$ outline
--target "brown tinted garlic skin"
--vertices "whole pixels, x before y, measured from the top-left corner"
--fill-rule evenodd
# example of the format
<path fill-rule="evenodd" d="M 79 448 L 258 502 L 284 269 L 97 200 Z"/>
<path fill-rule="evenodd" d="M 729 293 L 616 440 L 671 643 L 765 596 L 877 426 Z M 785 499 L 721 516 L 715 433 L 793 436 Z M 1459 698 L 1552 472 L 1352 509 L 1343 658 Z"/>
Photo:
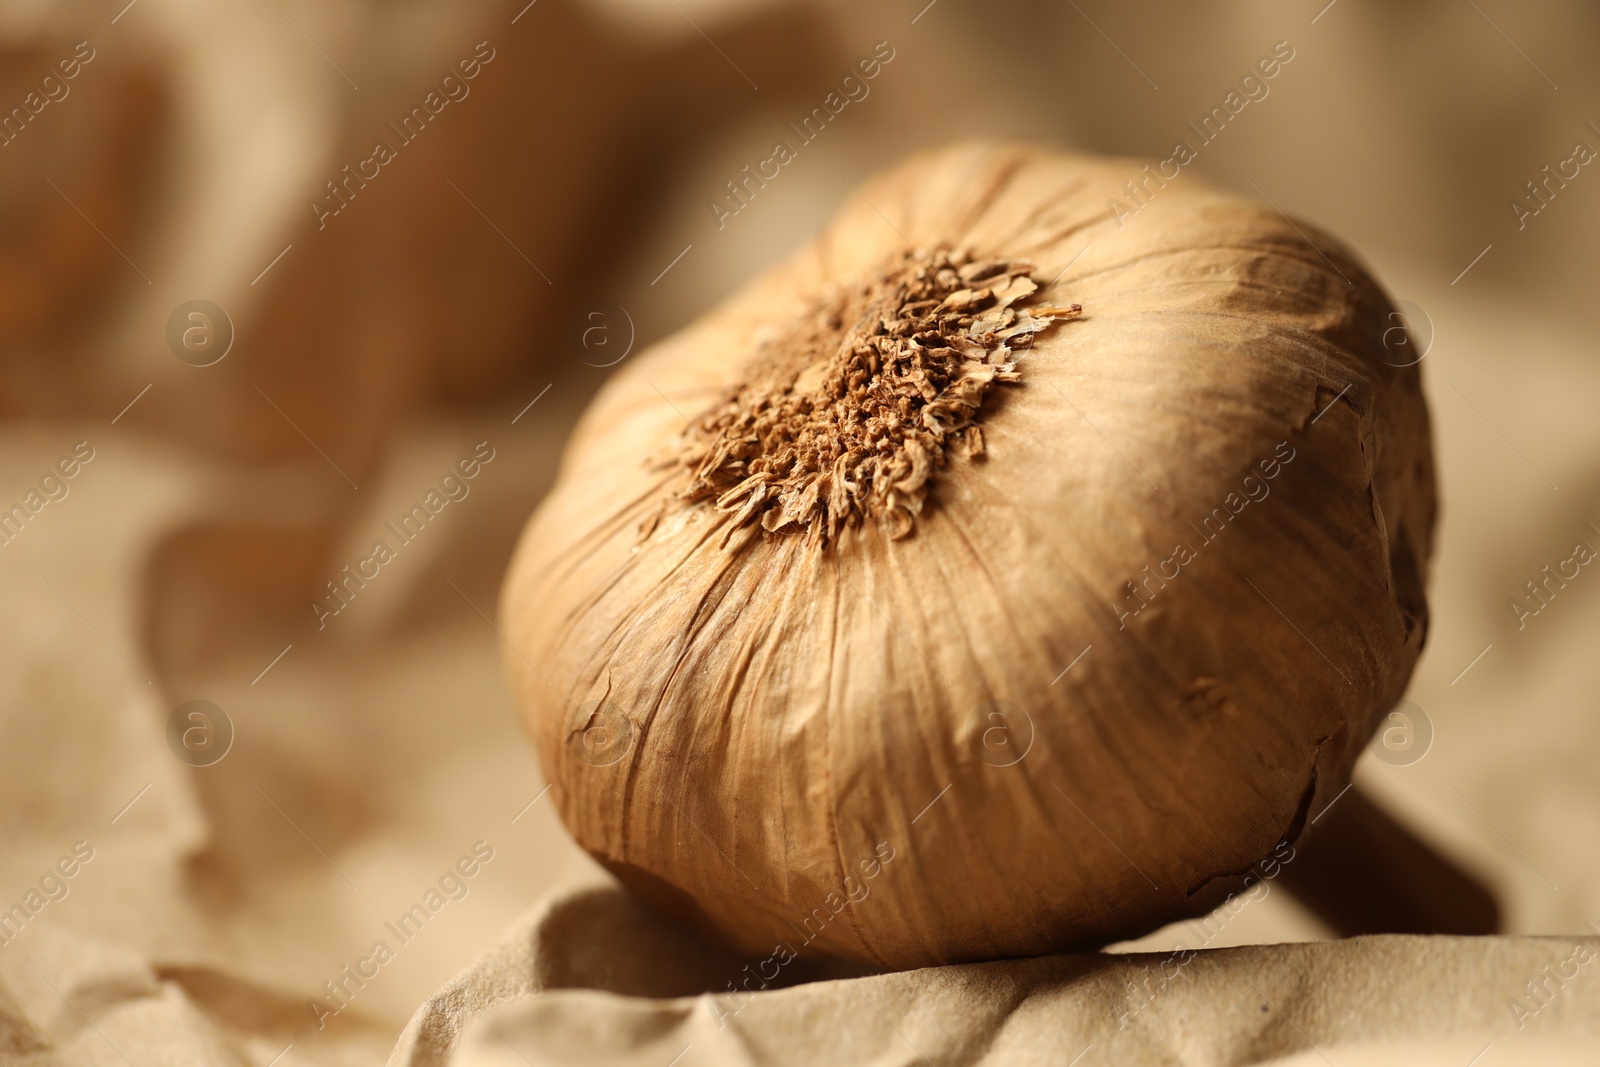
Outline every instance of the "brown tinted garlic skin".
<path fill-rule="evenodd" d="M 1426 633 L 1425 575 L 1435 511 L 1428 420 L 1416 367 L 1391 365 L 1380 340 L 1390 305 L 1380 288 L 1332 238 L 1186 178 L 1119 226 L 1105 205 L 1138 166 L 1017 146 L 964 145 L 915 158 L 865 187 L 813 243 L 688 329 L 648 350 L 607 385 L 570 443 L 559 481 L 526 530 L 501 601 L 510 672 L 562 817 L 580 843 L 645 901 L 753 954 L 835 955 L 889 968 L 1045 953 L 1132 937 L 1211 906 L 1338 796 L 1377 720 L 1401 697 Z"/>

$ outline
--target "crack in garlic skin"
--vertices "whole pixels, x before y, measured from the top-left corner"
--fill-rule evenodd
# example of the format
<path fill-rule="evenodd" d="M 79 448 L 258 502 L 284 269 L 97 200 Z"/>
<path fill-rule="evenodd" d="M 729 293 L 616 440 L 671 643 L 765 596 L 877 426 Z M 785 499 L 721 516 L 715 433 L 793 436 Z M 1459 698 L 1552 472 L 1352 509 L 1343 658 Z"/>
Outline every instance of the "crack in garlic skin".
<path fill-rule="evenodd" d="M 756 524 L 769 534 L 803 534 L 821 546 L 834 542 L 844 529 L 875 518 L 893 540 L 912 533 L 933 479 L 953 455 L 967 460 L 983 454 L 986 445 L 978 420 L 985 395 L 997 384 L 1020 380 L 1015 356 L 1055 321 L 1079 315 L 1081 307 L 1028 307 L 1024 302 L 1039 289 L 1025 261 L 974 258 L 969 252 L 940 249 L 923 259 L 907 252 L 865 282 L 835 288 L 779 336 L 761 344 L 745 369 L 744 380 L 685 431 L 668 463 L 689 472 L 688 483 L 669 500 L 685 506 L 705 501 L 732 517 L 723 546 L 740 530 Z"/>

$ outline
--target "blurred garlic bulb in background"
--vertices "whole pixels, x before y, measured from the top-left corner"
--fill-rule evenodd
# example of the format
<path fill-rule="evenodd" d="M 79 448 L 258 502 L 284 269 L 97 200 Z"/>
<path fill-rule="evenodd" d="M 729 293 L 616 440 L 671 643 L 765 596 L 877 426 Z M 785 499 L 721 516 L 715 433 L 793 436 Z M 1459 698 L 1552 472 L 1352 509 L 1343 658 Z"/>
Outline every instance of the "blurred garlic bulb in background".
<path fill-rule="evenodd" d="M 964 145 L 914 158 L 863 188 L 815 241 L 707 317 L 640 356 L 602 392 L 570 443 L 559 482 L 526 529 L 501 602 L 509 666 L 560 811 L 579 843 L 645 901 L 749 952 L 838 956 L 894 968 L 1037 953 L 1122 939 L 1207 908 L 1340 794 L 1375 723 L 1401 696 L 1426 634 L 1425 577 L 1435 510 L 1428 419 L 1415 367 L 1393 366 L 1379 337 L 1389 300 L 1346 251 L 1269 208 L 1210 191 L 1191 175 L 1148 180 L 1137 163 L 1067 156 L 1022 146 Z"/>

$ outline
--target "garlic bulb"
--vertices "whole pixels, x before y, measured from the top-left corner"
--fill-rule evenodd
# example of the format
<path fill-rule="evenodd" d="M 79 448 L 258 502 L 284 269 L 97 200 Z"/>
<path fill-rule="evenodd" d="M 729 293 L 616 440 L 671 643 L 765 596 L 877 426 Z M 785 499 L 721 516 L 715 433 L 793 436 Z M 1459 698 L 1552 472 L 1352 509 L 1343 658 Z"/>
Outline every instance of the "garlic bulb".
<path fill-rule="evenodd" d="M 509 667 L 561 815 L 581 845 L 648 903 L 761 956 L 833 955 L 891 968 L 1040 953 L 1130 937 L 1209 907 L 1338 797 L 1378 719 L 1401 697 L 1426 631 L 1425 574 L 1435 509 L 1428 420 L 1416 368 L 1385 359 L 1380 329 L 1391 305 L 1361 267 L 1329 238 L 1184 176 L 1148 190 L 1137 216 L 1107 210 L 1139 165 L 980 143 L 918 156 L 865 187 L 813 243 L 694 325 L 643 354 L 606 387 L 571 440 L 559 481 L 526 530 L 502 596 Z"/>

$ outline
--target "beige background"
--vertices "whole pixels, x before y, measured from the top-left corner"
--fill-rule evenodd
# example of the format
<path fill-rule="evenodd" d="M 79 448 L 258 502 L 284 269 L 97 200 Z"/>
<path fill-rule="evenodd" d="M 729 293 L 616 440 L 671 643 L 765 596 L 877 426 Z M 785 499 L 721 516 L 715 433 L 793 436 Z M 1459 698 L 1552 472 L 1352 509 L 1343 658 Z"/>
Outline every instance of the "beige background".
<path fill-rule="evenodd" d="M 578 307 L 600 297 L 624 306 L 643 345 L 691 319 L 813 230 L 869 173 L 915 147 L 965 135 L 1021 135 L 1088 150 L 1158 156 L 1278 39 L 1297 56 L 1195 165 L 1196 173 L 1327 228 L 1361 250 L 1394 294 L 1424 309 L 1435 337 L 1425 367 L 1445 502 L 1432 585 L 1434 628 L 1409 696 L 1433 724 L 1432 750 L 1409 767 L 1366 760 L 1356 778 L 1499 891 L 1509 933 L 1575 935 L 1600 918 L 1595 634 L 1600 631 L 1600 579 L 1589 567 L 1520 631 L 1507 601 L 1582 538 L 1600 547 L 1600 370 L 1592 322 L 1600 178 L 1587 167 L 1520 233 L 1505 202 L 1581 137 L 1600 149 L 1595 10 L 1581 3 L 1124 5 L 969 1 L 851 5 L 625 0 L 521 3 L 23 3 L 0 11 L 0 104 L 16 104 L 79 39 L 97 56 L 0 156 L 0 503 L 10 506 L 75 442 L 90 441 L 96 459 L 0 553 L 0 906 L 10 908 L 79 839 L 96 855 L 0 954 L 0 1058 L 39 1062 L 146 1062 L 155 1047 L 208 1062 L 293 1063 L 373 1062 L 386 1055 L 410 1014 L 559 881 L 595 876 L 537 797 L 542 783 L 500 679 L 495 593 L 514 536 L 548 482 L 565 432 L 605 373 L 576 360 L 565 338 Z M 305 202 L 481 39 L 497 49 L 471 90 L 320 233 Z M 307 603 L 479 440 L 497 449 L 470 491 L 320 633 Z M 897 50 L 871 90 L 720 231 L 705 203 L 882 39 Z M 481 839 L 496 858 L 319 1033 L 306 1002 Z M 171 309 L 197 296 L 222 304 L 239 330 L 228 358 L 203 371 L 176 360 L 163 339 Z M 220 704 L 238 729 L 233 749 L 214 767 L 187 768 L 166 749 L 167 715 L 193 697 Z M 1326 932 L 1281 892 L 1233 917 L 1213 946 L 1316 939 Z M 1481 957 L 1452 963 L 1463 986 L 1519 985 Z M 1135 946 L 1162 951 L 1194 931 L 1169 927 Z"/>

